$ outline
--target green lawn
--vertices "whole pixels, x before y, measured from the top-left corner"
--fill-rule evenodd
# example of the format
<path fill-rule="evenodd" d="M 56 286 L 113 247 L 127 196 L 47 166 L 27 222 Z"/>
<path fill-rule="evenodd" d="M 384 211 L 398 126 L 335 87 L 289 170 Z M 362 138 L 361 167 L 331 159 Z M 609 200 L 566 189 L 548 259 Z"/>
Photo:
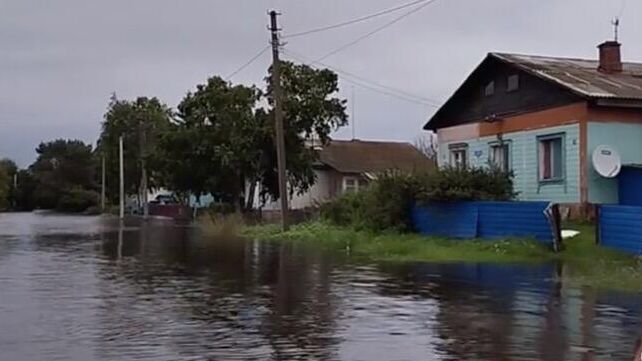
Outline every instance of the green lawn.
<path fill-rule="evenodd" d="M 526 263 L 561 262 L 565 266 L 563 273 L 565 280 L 583 286 L 631 291 L 642 291 L 642 262 L 637 258 L 600 247 L 595 244 L 595 225 L 568 224 L 564 228 L 577 230 L 581 232 L 579 236 L 566 241 L 563 252 L 557 253 L 551 252 L 547 246 L 533 240 L 521 239 L 511 239 L 492 241 L 469 240 L 465 241 L 423 236 L 414 234 L 376 233 L 334 226 L 319 222 L 311 222 L 295 226 L 283 234 L 276 225 L 249 226 L 242 229 L 242 235 L 247 238 L 310 243 L 323 248 L 333 250 L 349 250 L 352 255 L 367 257 L 374 260 L 389 261 L 421 261 L 445 263 L 457 262 Z"/>

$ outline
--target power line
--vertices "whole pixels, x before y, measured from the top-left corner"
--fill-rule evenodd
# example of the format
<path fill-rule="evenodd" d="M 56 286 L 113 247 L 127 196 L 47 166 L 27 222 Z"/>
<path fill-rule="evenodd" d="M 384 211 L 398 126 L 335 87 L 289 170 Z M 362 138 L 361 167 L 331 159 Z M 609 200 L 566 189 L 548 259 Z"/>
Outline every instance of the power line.
<path fill-rule="evenodd" d="M 303 36 L 316 33 L 334 29 L 362 22 L 381 16 L 385 15 L 410 7 L 429 0 L 417 0 L 402 5 L 358 18 L 351 20 L 327 26 L 317 28 L 306 31 L 301 32 L 292 34 L 287 34 L 282 38 L 291 38 Z"/>
<path fill-rule="evenodd" d="M 271 47 L 269 45 L 264 48 L 257 54 L 254 56 L 240 67 L 224 79 L 228 81 L 233 77 L 242 71 L 253 63 Z"/>
<path fill-rule="evenodd" d="M 408 101 L 436 108 L 440 106 L 440 102 L 438 101 L 426 98 L 392 87 L 381 84 L 367 79 L 358 75 L 337 68 L 321 62 L 316 61 L 310 62 L 305 60 L 306 57 L 288 50 L 283 50 L 284 53 L 304 63 L 309 63 L 308 65 L 316 64 L 334 71 L 342 76 L 342 79 L 348 82 L 380 93 L 392 96 Z M 349 79 L 351 78 L 356 79 L 356 80 Z"/>
<path fill-rule="evenodd" d="M 381 31 L 393 25 L 407 17 L 421 10 L 431 4 L 432 4 L 438 0 L 428 0 L 427 2 L 420 6 L 410 11 L 405 13 L 389 22 L 358 38 L 353 41 L 335 49 L 316 60 L 321 61 L 360 42 Z"/>
<path fill-rule="evenodd" d="M 393 97 L 402 100 L 420 105 L 427 106 L 434 108 L 438 108 L 438 106 L 428 103 L 424 101 L 416 100 L 412 98 L 406 97 L 405 96 L 372 87 L 372 86 L 349 79 L 344 76 L 341 77 L 342 80 L 352 84 L 375 92 Z"/>
<path fill-rule="evenodd" d="M 379 84 L 351 74 L 336 68 L 325 65 L 321 63 L 316 62 L 313 64 L 318 64 L 324 67 L 332 70 L 341 75 L 341 79 L 347 82 L 370 90 L 376 92 L 403 100 L 410 102 L 436 108 L 440 107 L 436 102 L 390 87 Z M 311 64 L 308 65 L 319 68 Z"/>
<path fill-rule="evenodd" d="M 379 93 L 413 103 L 435 108 L 439 107 L 438 102 L 414 95 L 398 89 L 390 87 L 368 80 L 364 78 L 320 62 L 308 62 L 290 51 L 285 51 L 284 49 L 283 53 L 310 66 L 317 68 L 314 64 L 330 69 L 341 75 L 342 80 L 354 85 Z"/>
<path fill-rule="evenodd" d="M 432 105 L 437 106 L 440 102 L 435 100 L 429 99 L 424 97 L 409 93 L 399 89 L 389 86 L 384 85 L 357 75 L 322 62 L 316 61 L 311 62 L 327 68 L 328 68 L 340 74 L 354 78 L 363 82 L 369 83 L 377 87 L 383 88 L 398 93 L 407 97 L 414 98 L 423 102 L 430 103 L 436 103 Z M 304 62 L 310 62 L 303 59 L 308 57 L 306 57 L 290 50 L 284 50 L 283 52 L 295 58 L 299 58 L 300 61 Z"/>

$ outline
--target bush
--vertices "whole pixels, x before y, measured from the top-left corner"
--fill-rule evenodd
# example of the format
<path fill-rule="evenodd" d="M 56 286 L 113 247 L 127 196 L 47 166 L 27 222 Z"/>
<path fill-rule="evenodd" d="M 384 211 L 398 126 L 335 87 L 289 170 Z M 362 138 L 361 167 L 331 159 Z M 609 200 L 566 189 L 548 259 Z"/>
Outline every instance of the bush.
<path fill-rule="evenodd" d="M 78 188 L 75 188 L 62 195 L 57 204 L 56 208 L 58 211 L 69 212 L 83 212 L 89 208 L 98 205 L 100 196 L 97 192 Z"/>
<path fill-rule="evenodd" d="M 417 195 L 417 201 L 421 203 L 432 202 L 469 201 L 484 200 L 505 201 L 514 199 L 517 194 L 513 192 L 513 173 L 502 171 L 495 167 L 485 168 L 464 168 L 446 167 L 432 173 L 423 179 L 423 183 Z"/>
<path fill-rule="evenodd" d="M 330 222 L 331 223 L 342 226 L 359 226 L 363 223 L 365 216 L 363 213 L 366 207 L 365 200 L 365 192 L 360 192 L 356 193 L 347 193 L 336 199 L 330 202 L 324 203 L 320 208 L 320 214 L 321 218 Z"/>
<path fill-rule="evenodd" d="M 445 168 L 428 173 L 414 174 L 407 174 L 392 172 L 381 174 L 365 191 L 345 194 L 333 201 L 322 205 L 320 211 L 322 219 L 337 225 L 377 231 L 387 230 L 404 232 L 412 230 L 411 211 L 413 204 L 418 203 L 460 201 L 489 200 L 505 201 L 513 199 L 516 195 L 513 191 L 512 174 L 492 168 L 479 168 L 469 169 Z"/>
<path fill-rule="evenodd" d="M 411 207 L 420 189 L 424 175 L 411 175 L 393 172 L 389 172 L 380 175 L 366 190 L 356 193 L 345 194 L 337 199 L 322 206 L 320 212 L 322 218 L 336 225 L 352 226 L 358 229 L 407 231 L 411 229 L 410 213 Z"/>

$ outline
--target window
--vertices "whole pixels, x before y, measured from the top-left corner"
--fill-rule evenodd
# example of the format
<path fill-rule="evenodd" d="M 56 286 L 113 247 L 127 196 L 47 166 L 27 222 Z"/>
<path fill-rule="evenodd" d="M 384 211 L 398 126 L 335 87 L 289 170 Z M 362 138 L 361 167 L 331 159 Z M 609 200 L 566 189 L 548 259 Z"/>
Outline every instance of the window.
<path fill-rule="evenodd" d="M 490 81 L 484 88 L 484 95 L 486 96 L 490 96 L 494 94 L 495 88 L 495 83 L 494 81 Z"/>
<path fill-rule="evenodd" d="M 489 157 L 490 164 L 506 172 L 510 170 L 509 144 L 503 143 L 497 143 L 495 144 L 491 144 L 490 148 Z"/>
<path fill-rule="evenodd" d="M 468 161 L 468 148 L 467 144 L 456 144 L 450 146 L 450 165 L 454 167 L 463 168 L 467 167 Z"/>
<path fill-rule="evenodd" d="M 364 178 L 353 176 L 347 176 L 343 178 L 343 192 L 346 193 L 357 192 L 366 188 L 368 184 L 367 180 Z"/>
<path fill-rule="evenodd" d="M 519 76 L 518 74 L 514 74 L 507 77 L 507 92 L 510 92 L 515 91 L 519 89 Z"/>
<path fill-rule="evenodd" d="M 563 180 L 563 166 L 564 162 L 563 145 L 563 135 L 557 135 L 555 136 L 547 136 L 538 138 L 539 177 L 540 181 L 548 181 Z"/>
<path fill-rule="evenodd" d="M 343 189 L 345 193 L 349 193 L 356 192 L 358 189 L 358 184 L 356 179 L 352 177 L 345 177 L 344 180 L 344 185 Z"/>

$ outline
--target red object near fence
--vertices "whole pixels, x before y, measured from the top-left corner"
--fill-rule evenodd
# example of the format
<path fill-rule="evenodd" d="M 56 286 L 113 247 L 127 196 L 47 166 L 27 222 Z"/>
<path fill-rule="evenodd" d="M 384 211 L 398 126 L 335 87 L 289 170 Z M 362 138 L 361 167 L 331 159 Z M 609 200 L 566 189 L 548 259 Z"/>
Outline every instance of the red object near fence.
<path fill-rule="evenodd" d="M 183 220 L 190 219 L 192 215 L 191 209 L 189 206 L 177 204 L 168 204 L 164 205 L 160 204 L 149 204 L 149 214 L 152 216 L 157 216 L 166 217 L 170 218 Z"/>

